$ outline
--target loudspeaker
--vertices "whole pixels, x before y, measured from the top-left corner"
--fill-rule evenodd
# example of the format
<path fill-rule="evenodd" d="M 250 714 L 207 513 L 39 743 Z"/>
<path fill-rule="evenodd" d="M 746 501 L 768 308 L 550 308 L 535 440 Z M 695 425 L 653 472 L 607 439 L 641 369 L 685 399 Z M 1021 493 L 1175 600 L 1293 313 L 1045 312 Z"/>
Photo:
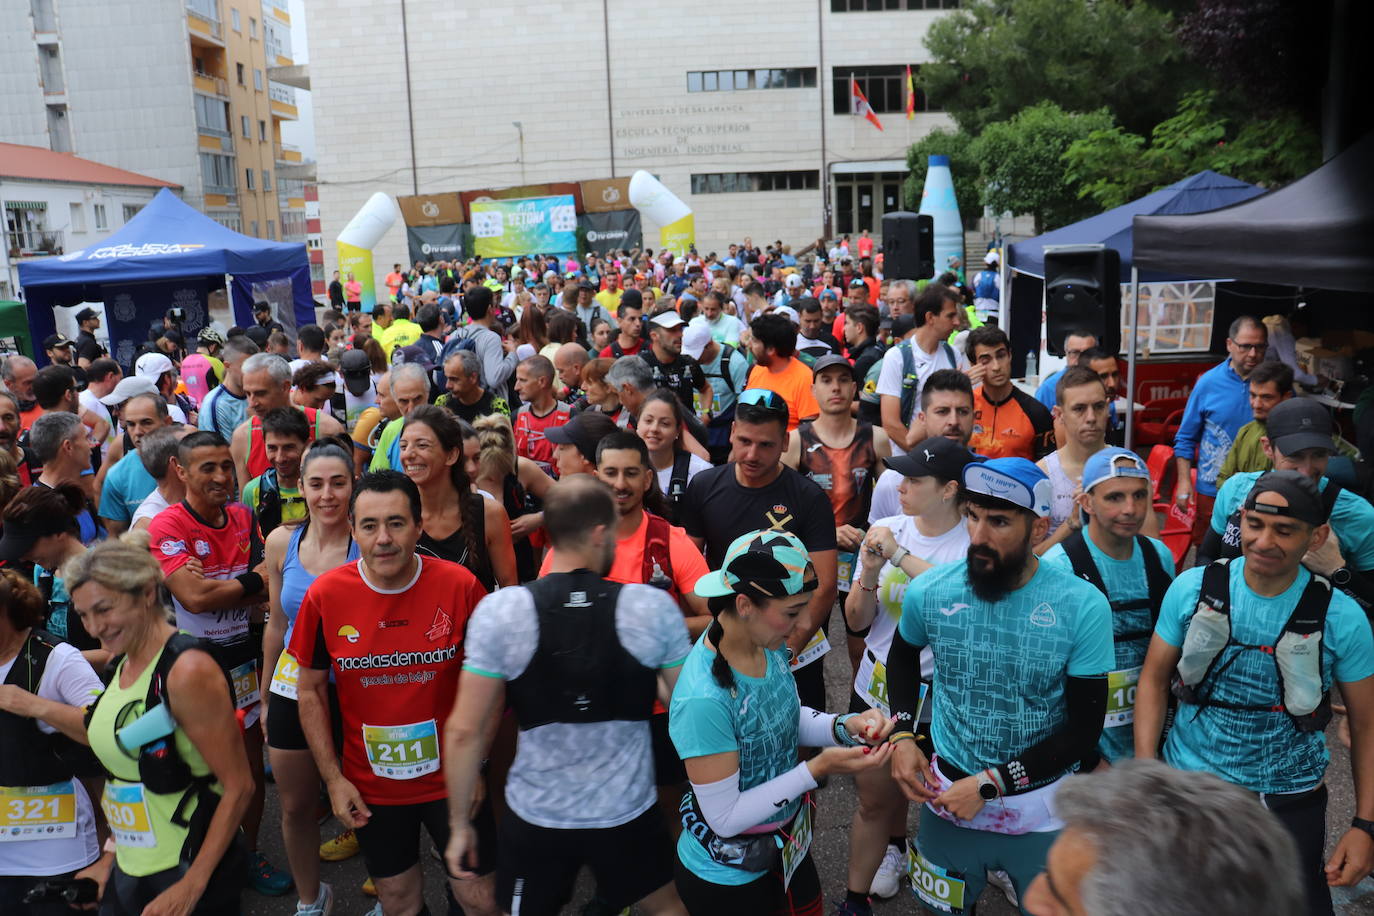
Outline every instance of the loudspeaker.
<path fill-rule="evenodd" d="M 916 280 L 933 278 L 935 273 L 934 252 L 934 224 L 932 215 L 900 211 L 894 211 L 884 215 L 882 220 L 884 264 L 883 275 L 890 278 Z"/>
<path fill-rule="evenodd" d="M 1100 244 L 1047 246 L 1044 250 L 1046 344 L 1050 354 L 1062 356 L 1065 336 L 1072 331 L 1079 330 L 1095 334 L 1101 348 L 1112 354 L 1120 353 L 1121 311 L 1120 256 L 1116 250 Z"/>

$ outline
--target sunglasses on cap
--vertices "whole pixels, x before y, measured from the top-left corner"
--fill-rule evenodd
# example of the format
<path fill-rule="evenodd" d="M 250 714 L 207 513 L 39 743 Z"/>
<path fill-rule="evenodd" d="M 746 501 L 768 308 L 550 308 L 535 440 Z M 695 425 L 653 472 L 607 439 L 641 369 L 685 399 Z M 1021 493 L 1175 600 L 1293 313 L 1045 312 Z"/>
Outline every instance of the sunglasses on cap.
<path fill-rule="evenodd" d="M 789 408 L 784 398 L 776 392 L 770 389 L 756 388 L 749 388 L 740 393 L 737 398 L 737 404 L 787 413 Z"/>

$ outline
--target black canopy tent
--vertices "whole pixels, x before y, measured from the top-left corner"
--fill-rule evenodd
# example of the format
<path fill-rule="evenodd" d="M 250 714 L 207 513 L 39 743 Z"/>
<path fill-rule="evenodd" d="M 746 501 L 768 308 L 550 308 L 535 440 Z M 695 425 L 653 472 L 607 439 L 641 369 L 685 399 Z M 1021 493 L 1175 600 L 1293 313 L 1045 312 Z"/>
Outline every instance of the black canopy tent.
<path fill-rule="evenodd" d="M 1136 216 L 1134 220 L 1134 264 L 1140 271 L 1155 270 L 1275 284 L 1374 293 L 1374 133 L 1369 134 L 1311 173 L 1279 189 L 1232 206 L 1200 214 Z"/>

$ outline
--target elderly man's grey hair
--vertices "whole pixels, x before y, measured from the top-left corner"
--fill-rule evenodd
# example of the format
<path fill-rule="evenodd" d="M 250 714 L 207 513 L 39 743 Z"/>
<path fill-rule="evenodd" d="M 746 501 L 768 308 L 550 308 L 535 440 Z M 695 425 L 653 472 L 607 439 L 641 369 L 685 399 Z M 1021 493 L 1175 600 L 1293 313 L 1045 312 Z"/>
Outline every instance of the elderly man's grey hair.
<path fill-rule="evenodd" d="M 1084 909 L 1095 916 L 1136 916 L 1144 911 L 1181 916 L 1254 916 L 1261 913 L 1286 914 L 1306 912 L 1295 844 L 1279 820 L 1250 793 L 1207 773 L 1178 771 L 1156 760 L 1125 760 L 1104 771 L 1068 779 L 1057 793 L 1053 807 L 1068 831 L 1079 831 L 1095 845 L 1098 855 L 1079 888 Z"/>
<path fill-rule="evenodd" d="M 288 361 L 278 354 L 266 353 L 257 353 L 244 360 L 241 371 L 244 376 L 266 371 L 276 384 L 289 385 L 292 377 L 292 373 Z"/>
<path fill-rule="evenodd" d="M 429 376 L 426 370 L 416 363 L 406 363 L 392 367 L 390 371 L 390 381 L 393 391 L 398 381 L 411 380 L 426 386 L 429 384 Z"/>
<path fill-rule="evenodd" d="M 42 414 L 33 422 L 29 435 L 29 444 L 40 461 L 46 463 L 55 459 L 62 444 L 80 434 L 84 434 L 84 426 L 78 417 L 73 414 L 59 411 Z"/>
<path fill-rule="evenodd" d="M 619 357 L 607 373 L 605 379 L 614 389 L 619 390 L 622 385 L 628 383 L 641 392 L 649 392 L 656 388 L 652 371 L 646 362 L 637 355 Z"/>
<path fill-rule="evenodd" d="M 468 350 L 455 350 L 449 356 L 446 363 L 458 362 L 464 374 L 475 376 L 481 381 L 482 376 L 482 364 L 480 359 L 474 351 Z"/>
<path fill-rule="evenodd" d="M 894 279 L 890 285 L 901 285 L 906 289 L 909 300 L 914 303 L 918 295 L 917 281 L 909 279 Z"/>

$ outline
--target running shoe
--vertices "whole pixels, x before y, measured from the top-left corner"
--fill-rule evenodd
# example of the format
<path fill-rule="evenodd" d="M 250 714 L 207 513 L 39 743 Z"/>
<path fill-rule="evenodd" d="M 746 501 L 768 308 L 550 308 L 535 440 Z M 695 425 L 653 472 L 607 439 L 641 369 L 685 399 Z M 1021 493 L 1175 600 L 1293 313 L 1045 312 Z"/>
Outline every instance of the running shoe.
<path fill-rule="evenodd" d="M 296 909 L 297 916 L 330 916 L 334 902 L 332 887 L 328 884 L 321 881 L 315 903 L 305 904 L 298 901 Z"/>
<path fill-rule="evenodd" d="M 990 883 L 1001 890 L 1007 901 L 1011 906 L 1019 908 L 1019 899 L 1015 888 L 1008 873 L 1003 870 L 989 870 L 986 877 Z"/>
<path fill-rule="evenodd" d="M 320 846 L 319 854 L 322 861 L 332 862 L 343 861 L 359 853 L 359 844 L 353 829 L 347 829 Z"/>
<path fill-rule="evenodd" d="M 368 877 L 362 885 L 360 889 L 363 894 L 372 897 L 376 897 L 378 896 L 374 881 L 371 877 Z"/>
<path fill-rule="evenodd" d="M 289 873 L 273 866 L 261 852 L 253 852 L 250 859 L 249 878 L 253 889 L 261 895 L 272 897 L 282 896 L 289 892 L 293 886 L 293 881 Z"/>
<path fill-rule="evenodd" d="M 860 904 L 847 900 L 843 900 L 836 905 L 835 916 L 872 916 L 873 911 L 871 905 L 867 904 Z"/>
<path fill-rule="evenodd" d="M 894 845 L 889 844 L 874 876 L 870 890 L 871 895 L 884 899 L 892 898 L 898 893 L 906 864 L 906 855 Z"/>

